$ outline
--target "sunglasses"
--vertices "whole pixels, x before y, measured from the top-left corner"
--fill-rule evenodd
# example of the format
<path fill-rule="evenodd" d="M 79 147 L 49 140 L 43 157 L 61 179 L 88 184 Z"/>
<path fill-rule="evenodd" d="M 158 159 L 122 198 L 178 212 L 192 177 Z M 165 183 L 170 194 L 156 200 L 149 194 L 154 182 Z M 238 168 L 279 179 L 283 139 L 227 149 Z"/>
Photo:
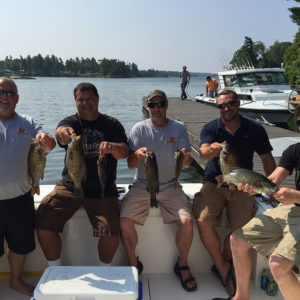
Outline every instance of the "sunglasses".
<path fill-rule="evenodd" d="M 300 126 L 300 119 L 297 119 L 296 122 L 297 125 Z"/>
<path fill-rule="evenodd" d="M 162 108 L 166 106 L 166 101 L 160 101 L 162 102 L 152 103 L 154 102 L 149 102 L 147 103 L 148 107 L 152 109 L 153 108 L 157 107 L 158 108 Z"/>
<path fill-rule="evenodd" d="M 12 96 L 16 95 L 16 92 L 9 90 L 1 90 L 0 88 L 0 96 L 6 95 L 7 96 Z"/>
<path fill-rule="evenodd" d="M 224 108 L 229 108 L 233 106 L 235 106 L 238 101 L 234 100 L 230 101 L 229 102 L 216 105 L 217 108 L 221 110 L 226 109 Z"/>

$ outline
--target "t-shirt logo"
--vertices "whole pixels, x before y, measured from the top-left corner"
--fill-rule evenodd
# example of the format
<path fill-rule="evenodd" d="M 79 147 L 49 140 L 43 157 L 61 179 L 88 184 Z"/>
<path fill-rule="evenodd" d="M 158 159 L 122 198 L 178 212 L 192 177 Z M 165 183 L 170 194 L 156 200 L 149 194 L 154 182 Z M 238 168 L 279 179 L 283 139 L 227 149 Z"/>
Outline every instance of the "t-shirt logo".
<path fill-rule="evenodd" d="M 103 133 L 97 130 L 89 129 L 85 128 L 83 130 L 83 134 L 84 144 L 83 146 L 85 155 L 88 157 L 94 157 L 99 155 L 99 144 L 104 140 L 104 136 Z"/>
<path fill-rule="evenodd" d="M 178 142 L 176 138 L 175 137 L 171 137 L 167 139 L 167 144 L 178 144 Z"/>
<path fill-rule="evenodd" d="M 28 131 L 24 128 L 20 128 L 16 131 L 16 135 L 17 134 L 29 135 Z"/>

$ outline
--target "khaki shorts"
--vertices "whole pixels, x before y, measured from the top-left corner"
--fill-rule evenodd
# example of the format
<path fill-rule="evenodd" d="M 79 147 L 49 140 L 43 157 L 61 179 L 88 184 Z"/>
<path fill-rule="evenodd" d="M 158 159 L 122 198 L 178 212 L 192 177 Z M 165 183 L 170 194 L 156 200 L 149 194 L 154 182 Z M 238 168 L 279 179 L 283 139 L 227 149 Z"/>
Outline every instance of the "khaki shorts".
<path fill-rule="evenodd" d="M 36 218 L 36 228 L 57 232 L 62 232 L 65 224 L 82 205 L 85 209 L 93 228 L 93 235 L 96 237 L 104 237 L 119 234 L 119 213 L 118 198 L 114 196 L 102 198 L 86 198 L 78 200 L 75 200 L 72 192 L 59 182 L 58 181 L 53 191 L 46 196 L 42 201 L 37 211 Z"/>
<path fill-rule="evenodd" d="M 157 200 L 161 213 L 164 223 L 171 223 L 178 220 L 183 219 L 192 219 L 191 215 L 190 200 L 183 191 L 181 187 L 173 188 L 175 187 L 171 187 L 160 191 L 157 195 Z M 141 225 L 143 225 L 148 215 L 150 206 L 150 196 L 149 192 L 145 189 L 134 186 L 131 186 L 129 191 L 124 197 L 121 206 L 121 217 L 126 217 Z"/>
<path fill-rule="evenodd" d="M 279 204 L 277 207 L 257 216 L 240 229 L 235 232 L 236 235 L 247 242 L 263 256 L 275 253 L 291 261 L 299 269 L 295 272 L 299 273 L 300 267 L 300 207 L 293 205 L 287 205 Z"/>
<path fill-rule="evenodd" d="M 222 187 L 218 189 L 216 184 L 209 182 L 204 182 L 200 192 L 195 193 L 193 205 L 193 213 L 197 221 L 205 222 L 212 225 L 217 226 L 221 225 L 223 209 L 226 207 L 227 219 L 227 228 L 233 231 L 243 226 L 255 215 L 257 208 L 256 203 L 253 196 L 250 195 L 241 191 L 228 190 L 228 187 Z"/>

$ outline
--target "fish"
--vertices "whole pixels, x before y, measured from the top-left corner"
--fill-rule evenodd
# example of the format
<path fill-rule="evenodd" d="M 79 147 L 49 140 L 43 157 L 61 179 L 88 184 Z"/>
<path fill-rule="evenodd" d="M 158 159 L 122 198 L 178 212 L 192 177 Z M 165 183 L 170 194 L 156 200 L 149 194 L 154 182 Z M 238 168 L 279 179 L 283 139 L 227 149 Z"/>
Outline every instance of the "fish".
<path fill-rule="evenodd" d="M 181 170 L 183 166 L 184 153 L 181 149 L 180 151 L 176 152 L 174 159 L 175 159 L 175 187 L 176 189 L 178 185 L 178 181 Z"/>
<path fill-rule="evenodd" d="M 146 176 L 146 186 L 147 190 L 150 194 L 150 199 L 151 207 L 158 207 L 157 198 L 156 200 L 156 195 L 159 191 L 159 183 L 158 170 L 156 158 L 155 153 L 153 152 L 148 151 L 146 154 L 145 162 L 144 167 L 144 172 Z"/>
<path fill-rule="evenodd" d="M 40 192 L 39 181 L 44 178 L 44 172 L 46 164 L 46 154 L 45 152 L 42 148 L 40 144 L 38 139 L 32 138 L 30 149 L 28 155 L 28 176 L 32 183 L 31 195 L 37 194 L 40 195 Z"/>
<path fill-rule="evenodd" d="M 240 166 L 237 154 L 236 152 L 231 145 L 225 142 L 225 144 L 220 144 L 222 148 L 221 153 L 220 151 L 219 163 L 222 173 L 222 174 L 226 174 L 230 172 L 233 169 L 239 168 Z"/>
<path fill-rule="evenodd" d="M 244 184 L 242 185 L 248 184 L 252 186 L 254 194 L 261 194 L 270 195 L 276 192 L 278 189 L 277 185 L 268 179 L 268 178 L 261 174 L 248 169 L 238 168 L 239 169 L 234 169 L 229 173 L 223 175 L 217 176 L 218 188 L 221 187 L 223 183 L 229 184 L 229 189 L 233 189 L 232 186 L 236 187 L 240 183 Z"/>
<path fill-rule="evenodd" d="M 74 184 L 74 199 L 82 199 L 84 196 L 82 185 L 82 180 L 86 180 L 86 164 L 83 146 L 83 138 L 80 136 L 72 135 L 72 140 L 68 146 L 66 158 L 66 164 L 68 171 L 69 176 L 72 180 Z"/>
<path fill-rule="evenodd" d="M 99 180 L 101 188 L 101 196 L 103 199 L 105 194 L 106 180 L 106 175 L 107 159 L 106 155 L 101 156 L 100 154 L 99 157 L 97 161 L 98 171 Z"/>

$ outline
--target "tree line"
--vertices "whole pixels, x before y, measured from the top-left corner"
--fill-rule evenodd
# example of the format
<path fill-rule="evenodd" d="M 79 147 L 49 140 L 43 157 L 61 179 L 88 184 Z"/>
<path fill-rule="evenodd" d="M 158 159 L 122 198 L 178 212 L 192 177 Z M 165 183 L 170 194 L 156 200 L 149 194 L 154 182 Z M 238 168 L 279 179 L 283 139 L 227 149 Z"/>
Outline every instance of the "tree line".
<path fill-rule="evenodd" d="M 295 36 L 293 43 L 287 42 L 281 42 L 275 41 L 275 43 L 268 48 L 265 47 L 264 43 L 260 41 L 254 42 L 250 37 L 246 36 L 244 39 L 244 43 L 240 49 L 236 50 L 230 63 L 232 67 L 237 67 L 252 66 L 256 68 L 263 68 L 282 67 L 286 70 L 286 74 L 290 85 L 296 86 L 300 86 L 300 27 Z M 293 22 L 300 26 L 300 7 L 293 7 L 288 9 L 291 13 L 290 17 Z M 293 0 L 299 3 L 300 3 L 300 0 Z"/>
<path fill-rule="evenodd" d="M 108 59 L 104 58 L 98 61 L 94 58 L 82 58 L 68 59 L 64 62 L 61 58 L 59 58 L 54 55 L 47 55 L 44 57 L 40 54 L 33 56 L 28 55 L 27 57 L 12 58 L 11 56 L 6 56 L 5 60 L 0 60 L 0 74 L 5 75 L 14 74 L 22 76 L 41 76 L 58 77 L 62 76 L 67 77 L 106 77 L 119 78 L 142 77 L 167 77 L 168 73 L 165 71 L 161 71 L 152 69 L 144 70 L 139 70 L 135 63 L 128 63 L 115 59 Z"/>

